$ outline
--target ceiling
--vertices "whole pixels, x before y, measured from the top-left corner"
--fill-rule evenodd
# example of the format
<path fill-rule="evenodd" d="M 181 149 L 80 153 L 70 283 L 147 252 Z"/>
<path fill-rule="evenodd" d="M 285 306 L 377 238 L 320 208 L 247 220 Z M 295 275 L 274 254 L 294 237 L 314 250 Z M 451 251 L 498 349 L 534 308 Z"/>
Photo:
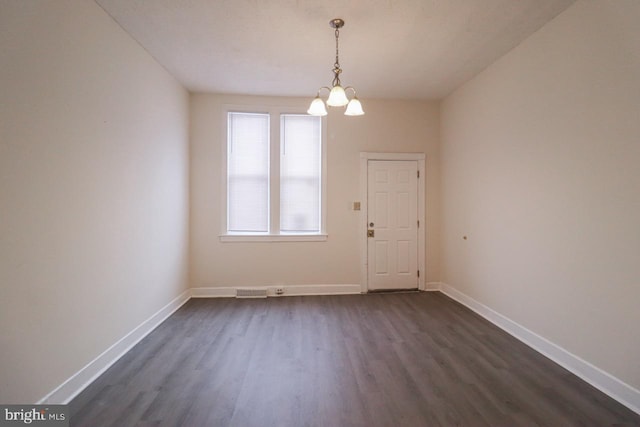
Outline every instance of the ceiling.
<path fill-rule="evenodd" d="M 357 89 L 359 98 L 440 99 L 477 74 L 568 7 L 575 0 L 230 0 L 95 0 L 107 13 L 190 91 L 285 96 L 313 96 L 319 87 L 331 84 L 336 41 L 328 20 L 341 17 L 346 23 L 340 34 L 340 58 L 343 86 L 352 85 Z"/>

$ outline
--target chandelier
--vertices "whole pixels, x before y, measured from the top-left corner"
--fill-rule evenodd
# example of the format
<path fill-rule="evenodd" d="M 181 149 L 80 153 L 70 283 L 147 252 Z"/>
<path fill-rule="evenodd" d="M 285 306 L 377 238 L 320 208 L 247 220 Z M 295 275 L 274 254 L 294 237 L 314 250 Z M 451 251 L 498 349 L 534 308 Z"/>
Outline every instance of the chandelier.
<path fill-rule="evenodd" d="M 344 20 L 337 18 L 329 22 L 330 26 L 335 29 L 336 50 L 334 67 L 333 69 L 334 77 L 331 88 L 324 86 L 319 89 L 316 96 L 311 103 L 307 113 L 316 116 L 323 116 L 327 115 L 327 110 L 324 102 L 320 97 L 320 91 L 325 89 L 330 92 L 326 104 L 328 107 L 338 107 L 347 106 L 344 114 L 350 116 L 359 116 L 365 114 L 361 104 L 356 95 L 355 89 L 350 86 L 344 88 L 341 86 L 340 75 L 342 72 L 339 62 L 339 29 L 344 26 Z M 346 96 L 349 90 L 353 92 L 353 97 L 350 99 Z"/>

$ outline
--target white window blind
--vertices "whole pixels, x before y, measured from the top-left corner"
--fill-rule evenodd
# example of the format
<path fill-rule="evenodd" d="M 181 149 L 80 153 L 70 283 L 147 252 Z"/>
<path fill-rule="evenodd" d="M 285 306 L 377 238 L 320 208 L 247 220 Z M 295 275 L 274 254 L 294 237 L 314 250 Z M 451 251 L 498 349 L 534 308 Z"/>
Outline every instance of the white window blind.
<path fill-rule="evenodd" d="M 321 229 L 321 166 L 322 152 L 321 117 L 305 115 L 283 114 L 281 118 L 280 196 L 280 232 L 285 233 L 319 233 Z"/>
<path fill-rule="evenodd" d="M 230 112 L 228 116 L 228 159 L 227 170 L 228 220 L 228 232 L 269 232 L 269 114 L 242 113 Z"/>

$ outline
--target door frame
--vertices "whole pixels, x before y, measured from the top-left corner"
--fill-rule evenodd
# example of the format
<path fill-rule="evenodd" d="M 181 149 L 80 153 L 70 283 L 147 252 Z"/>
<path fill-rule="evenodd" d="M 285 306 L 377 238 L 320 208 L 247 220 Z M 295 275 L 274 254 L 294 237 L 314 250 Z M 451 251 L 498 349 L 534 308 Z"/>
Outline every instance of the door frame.
<path fill-rule="evenodd" d="M 368 293 L 368 247 L 367 243 L 368 197 L 368 163 L 370 160 L 389 161 L 417 161 L 419 174 L 418 183 L 418 220 L 420 224 L 418 231 L 418 243 L 417 252 L 420 275 L 418 279 L 418 290 L 425 290 L 426 266 L 426 249 L 425 192 L 426 172 L 425 168 L 426 160 L 426 155 L 423 153 L 394 153 L 372 152 L 360 152 L 360 198 L 361 202 L 360 219 L 358 222 L 358 227 L 360 236 L 361 260 L 361 293 Z"/>

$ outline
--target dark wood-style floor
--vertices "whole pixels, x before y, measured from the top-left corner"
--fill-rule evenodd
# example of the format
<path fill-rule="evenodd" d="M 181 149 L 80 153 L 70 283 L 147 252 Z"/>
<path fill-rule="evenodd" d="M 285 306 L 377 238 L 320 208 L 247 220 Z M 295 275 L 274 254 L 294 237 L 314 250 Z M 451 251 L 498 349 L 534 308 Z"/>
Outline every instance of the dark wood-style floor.
<path fill-rule="evenodd" d="M 575 426 L 640 425 L 640 417 L 467 309 L 439 293 L 410 293 L 402 294 L 271 298 L 263 300 L 192 299 L 71 402 L 71 426 L 432 426 L 531 426 Z"/>

